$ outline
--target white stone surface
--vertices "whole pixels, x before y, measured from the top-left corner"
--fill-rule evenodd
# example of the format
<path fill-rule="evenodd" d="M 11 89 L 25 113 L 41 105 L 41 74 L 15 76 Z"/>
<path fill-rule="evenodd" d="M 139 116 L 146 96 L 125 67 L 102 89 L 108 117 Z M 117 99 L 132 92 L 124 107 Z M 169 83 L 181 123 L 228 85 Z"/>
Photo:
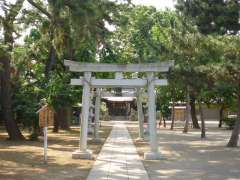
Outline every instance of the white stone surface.
<path fill-rule="evenodd" d="M 158 152 L 147 152 L 145 153 L 144 154 L 144 159 L 147 160 L 161 160 L 166 159 Z"/>
<path fill-rule="evenodd" d="M 124 122 L 118 122 L 115 122 L 114 126 L 110 135 L 109 136 L 96 160 L 94 165 L 89 174 L 87 180 L 97 180 L 95 179 L 101 180 L 105 179 L 112 180 L 124 180 L 135 179 L 148 180 L 149 178 L 147 173 L 136 150 L 136 149 L 125 125 Z"/>
<path fill-rule="evenodd" d="M 91 72 L 85 72 L 84 75 L 85 81 L 84 81 L 82 97 L 82 118 L 80 136 L 80 145 L 79 150 L 80 152 L 84 152 L 87 151 L 87 147 L 88 129 L 89 112 L 90 102 L 90 86 L 87 82 L 91 79 Z"/>
<path fill-rule="evenodd" d="M 88 150 L 85 151 L 77 150 L 73 152 L 72 155 L 72 159 L 90 159 L 88 160 L 92 159 L 92 152 Z"/>
<path fill-rule="evenodd" d="M 94 138 L 97 142 L 99 139 L 99 131 L 100 121 L 99 123 L 100 117 L 100 113 L 101 99 L 100 95 L 101 95 L 100 89 L 97 89 L 96 93 L 95 106 L 95 119 L 94 134 Z"/>
<path fill-rule="evenodd" d="M 152 72 L 148 73 L 147 72 L 148 84 L 148 116 L 149 130 L 149 134 L 150 144 L 151 152 L 158 152 L 157 132 L 156 125 L 156 110 L 155 95 L 153 79 L 154 79 L 154 73 Z"/>
<path fill-rule="evenodd" d="M 173 60 L 160 62 L 159 63 L 155 63 L 135 64 L 116 64 L 96 63 L 83 63 L 75 61 L 65 60 L 64 59 L 64 64 L 65 66 L 69 66 L 70 71 L 77 72 L 166 72 L 168 71 L 170 67 L 174 65 L 174 61 Z"/>
<path fill-rule="evenodd" d="M 115 87 L 130 88 L 139 87 L 143 87 L 147 85 L 148 81 L 145 79 L 100 79 L 90 78 L 92 79 L 88 81 L 91 85 L 92 87 L 99 88 Z M 165 79 L 154 79 L 153 82 L 155 86 L 164 86 L 168 85 L 168 81 Z M 82 85 L 85 83 L 85 79 L 82 77 L 78 78 L 80 79 L 71 79 L 71 85 Z"/>
<path fill-rule="evenodd" d="M 144 139 L 144 129 L 143 125 L 144 121 L 144 118 L 142 103 L 141 90 L 139 89 L 137 89 L 137 108 L 138 114 L 139 130 L 139 139 L 142 139 L 140 140 Z"/>

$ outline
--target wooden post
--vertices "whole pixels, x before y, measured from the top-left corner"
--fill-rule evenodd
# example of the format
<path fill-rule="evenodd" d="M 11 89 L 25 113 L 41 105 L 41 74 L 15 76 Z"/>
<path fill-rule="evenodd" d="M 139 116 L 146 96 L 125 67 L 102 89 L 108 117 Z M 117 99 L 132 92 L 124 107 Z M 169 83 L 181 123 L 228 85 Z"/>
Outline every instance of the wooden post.
<path fill-rule="evenodd" d="M 91 159 L 91 151 L 90 153 L 87 149 L 88 128 L 89 109 L 90 105 L 90 84 L 89 84 L 91 77 L 91 72 L 84 72 L 84 81 L 83 85 L 82 104 L 82 118 L 80 134 L 80 145 L 79 150 L 75 151 L 72 155 L 72 158 L 75 159 Z"/>
<path fill-rule="evenodd" d="M 144 138 L 144 131 L 143 126 L 144 118 L 142 106 L 141 95 L 141 90 L 139 89 L 137 89 L 137 106 L 138 114 L 139 130 L 139 135 L 138 140 L 143 140 Z"/>
<path fill-rule="evenodd" d="M 44 164 L 47 164 L 47 158 L 48 160 L 47 156 L 48 142 L 48 137 L 46 136 L 48 136 L 47 132 L 48 128 L 48 111 L 46 108 L 44 112 L 45 114 L 45 122 L 43 130 L 44 134 Z"/>
<path fill-rule="evenodd" d="M 40 114 L 39 115 L 39 127 L 43 127 L 44 139 L 43 137 L 44 145 L 43 152 L 44 160 L 44 164 L 47 164 L 47 159 L 48 159 L 47 155 L 48 145 L 48 135 L 47 130 L 48 132 L 48 126 L 53 126 L 54 122 L 53 120 L 54 118 L 54 111 L 51 106 L 50 108 L 48 105 L 45 105 L 39 109 L 36 113 Z"/>
<path fill-rule="evenodd" d="M 148 85 L 148 113 L 149 131 L 150 145 L 151 151 L 146 153 L 144 153 L 144 159 L 149 160 L 161 159 L 160 153 L 158 151 L 158 142 L 157 137 L 156 118 L 156 107 L 155 103 L 154 80 L 154 74 L 153 72 L 149 72 L 147 73 Z"/>
<path fill-rule="evenodd" d="M 48 137 L 46 136 L 48 136 L 47 132 L 48 128 L 46 125 L 43 129 L 44 133 L 44 164 L 47 164 L 47 159 L 48 159 L 47 155 L 48 143 Z"/>
<path fill-rule="evenodd" d="M 100 117 L 100 113 L 101 97 L 101 93 L 99 88 L 97 88 L 96 92 L 95 107 L 95 120 L 94 135 L 94 142 L 99 142 L 101 141 L 99 137 L 99 126 L 100 122 L 99 121 Z"/>

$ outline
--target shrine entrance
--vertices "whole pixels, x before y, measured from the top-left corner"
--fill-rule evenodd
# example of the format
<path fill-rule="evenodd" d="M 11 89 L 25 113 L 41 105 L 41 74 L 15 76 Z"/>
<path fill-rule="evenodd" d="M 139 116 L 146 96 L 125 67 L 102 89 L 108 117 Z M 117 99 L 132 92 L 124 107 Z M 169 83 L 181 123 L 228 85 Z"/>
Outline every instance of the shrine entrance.
<path fill-rule="evenodd" d="M 64 62 L 65 66 L 68 66 L 70 71 L 75 72 L 83 72 L 84 76 L 77 79 L 71 79 L 71 85 L 76 85 L 83 86 L 82 103 L 81 131 L 80 138 L 79 150 L 75 151 L 72 155 L 73 158 L 84 159 L 91 159 L 91 152 L 87 148 L 87 138 L 88 134 L 89 118 L 91 116 L 93 116 L 93 112 L 90 107 L 92 106 L 91 102 L 91 98 L 92 90 L 95 89 L 95 93 L 94 94 L 95 98 L 94 113 L 94 134 L 97 141 L 99 139 L 98 134 L 99 125 L 100 109 L 101 96 L 104 96 L 107 92 L 111 97 L 112 95 L 108 92 L 101 91 L 105 88 L 116 88 L 135 89 L 135 92 L 132 94 L 126 94 L 121 97 L 135 97 L 137 101 L 137 113 L 139 125 L 139 139 L 145 138 L 143 136 L 143 122 L 144 120 L 142 106 L 142 97 L 144 93 L 147 98 L 148 116 L 150 148 L 150 152 L 144 152 L 144 158 L 149 160 L 160 159 L 161 157 L 158 148 L 157 136 L 156 119 L 155 86 L 162 86 L 167 85 L 167 80 L 158 78 L 159 74 L 168 72 L 170 67 L 174 65 L 174 61 L 167 61 L 158 63 L 140 64 L 127 64 L 123 65 L 119 64 L 112 64 L 90 63 L 82 63 L 73 61 L 65 60 Z M 94 77 L 92 77 L 92 73 L 97 73 L 100 72 L 115 72 L 116 74 L 115 79 L 97 79 Z M 144 74 L 146 78 L 126 79 L 123 78 L 122 73 L 126 73 L 131 73 L 137 73 L 136 72 Z"/>
<path fill-rule="evenodd" d="M 107 107 L 108 109 L 109 115 L 113 117 L 116 116 L 124 116 L 126 117 L 130 115 L 132 108 L 134 105 L 134 98 L 115 97 L 109 97 L 107 98 L 103 98 L 103 101 L 106 102 Z"/>

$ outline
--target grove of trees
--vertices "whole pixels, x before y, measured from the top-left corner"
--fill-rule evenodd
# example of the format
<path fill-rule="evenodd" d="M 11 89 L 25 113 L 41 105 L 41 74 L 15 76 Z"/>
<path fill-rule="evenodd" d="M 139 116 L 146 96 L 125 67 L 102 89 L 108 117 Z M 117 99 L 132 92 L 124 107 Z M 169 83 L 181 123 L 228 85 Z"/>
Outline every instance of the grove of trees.
<path fill-rule="evenodd" d="M 230 148 L 238 145 L 240 129 L 240 25 L 240 3 L 236 0 L 217 0 L 213 1 L 201 0 L 177 0 L 175 10 L 158 10 L 154 7 L 140 6 L 133 5 L 129 0 L 123 1 L 91 0 L 87 1 L 71 0 L 18 0 L 14 1 L 2 0 L 0 4 L 0 96 L 1 100 L 0 111 L 0 120 L 4 124 L 10 140 L 21 140 L 25 138 L 22 134 L 19 127 L 28 127 L 34 135 L 39 132 L 38 120 L 36 112 L 42 104 L 47 102 L 53 106 L 56 112 L 54 131 L 57 132 L 59 128 L 69 129 L 69 116 L 72 106 L 80 101 L 81 91 L 69 85 L 70 75 L 63 65 L 63 59 L 70 59 L 85 62 L 120 63 L 145 63 L 175 59 L 175 65 L 166 76 L 169 80 L 169 86 L 158 89 L 157 94 L 160 100 L 157 107 L 166 116 L 170 113 L 168 109 L 171 103 L 179 101 L 188 102 L 193 128 L 201 129 L 201 138 L 206 137 L 204 116 L 202 112 L 203 106 L 216 103 L 220 110 L 219 128 L 222 126 L 223 116 L 223 111 L 229 109 L 237 113 L 237 119 L 228 144 Z M 17 39 L 22 36 L 26 34 L 22 43 L 17 43 Z M 196 114 L 197 108 L 200 113 L 199 125 Z"/>

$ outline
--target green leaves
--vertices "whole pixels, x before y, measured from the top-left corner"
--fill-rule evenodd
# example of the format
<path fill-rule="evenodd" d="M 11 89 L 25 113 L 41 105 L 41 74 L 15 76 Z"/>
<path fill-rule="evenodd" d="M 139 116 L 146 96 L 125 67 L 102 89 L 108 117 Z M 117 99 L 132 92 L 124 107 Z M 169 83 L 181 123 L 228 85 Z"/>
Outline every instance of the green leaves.
<path fill-rule="evenodd" d="M 47 103 L 51 105 L 56 109 L 57 109 L 64 106 L 69 105 L 69 106 L 75 104 L 73 103 L 79 102 L 80 95 L 81 91 L 80 90 L 76 90 L 74 87 L 69 84 L 70 80 L 69 74 L 68 76 L 67 74 L 59 75 L 56 71 L 51 77 L 50 81 L 49 82 L 46 87 L 45 92 L 45 97 L 47 97 Z"/>
<path fill-rule="evenodd" d="M 222 34 L 220 35 L 229 34 L 236 34 L 238 33 L 240 29 L 239 18 L 239 10 L 240 6 L 238 0 L 229 0 L 225 1 L 223 0 L 217 1 L 193 0 L 189 1 L 183 0 L 178 0 L 177 2 L 176 9 L 186 16 L 190 18 L 195 22 L 198 27 L 199 31 L 204 34 Z"/>

